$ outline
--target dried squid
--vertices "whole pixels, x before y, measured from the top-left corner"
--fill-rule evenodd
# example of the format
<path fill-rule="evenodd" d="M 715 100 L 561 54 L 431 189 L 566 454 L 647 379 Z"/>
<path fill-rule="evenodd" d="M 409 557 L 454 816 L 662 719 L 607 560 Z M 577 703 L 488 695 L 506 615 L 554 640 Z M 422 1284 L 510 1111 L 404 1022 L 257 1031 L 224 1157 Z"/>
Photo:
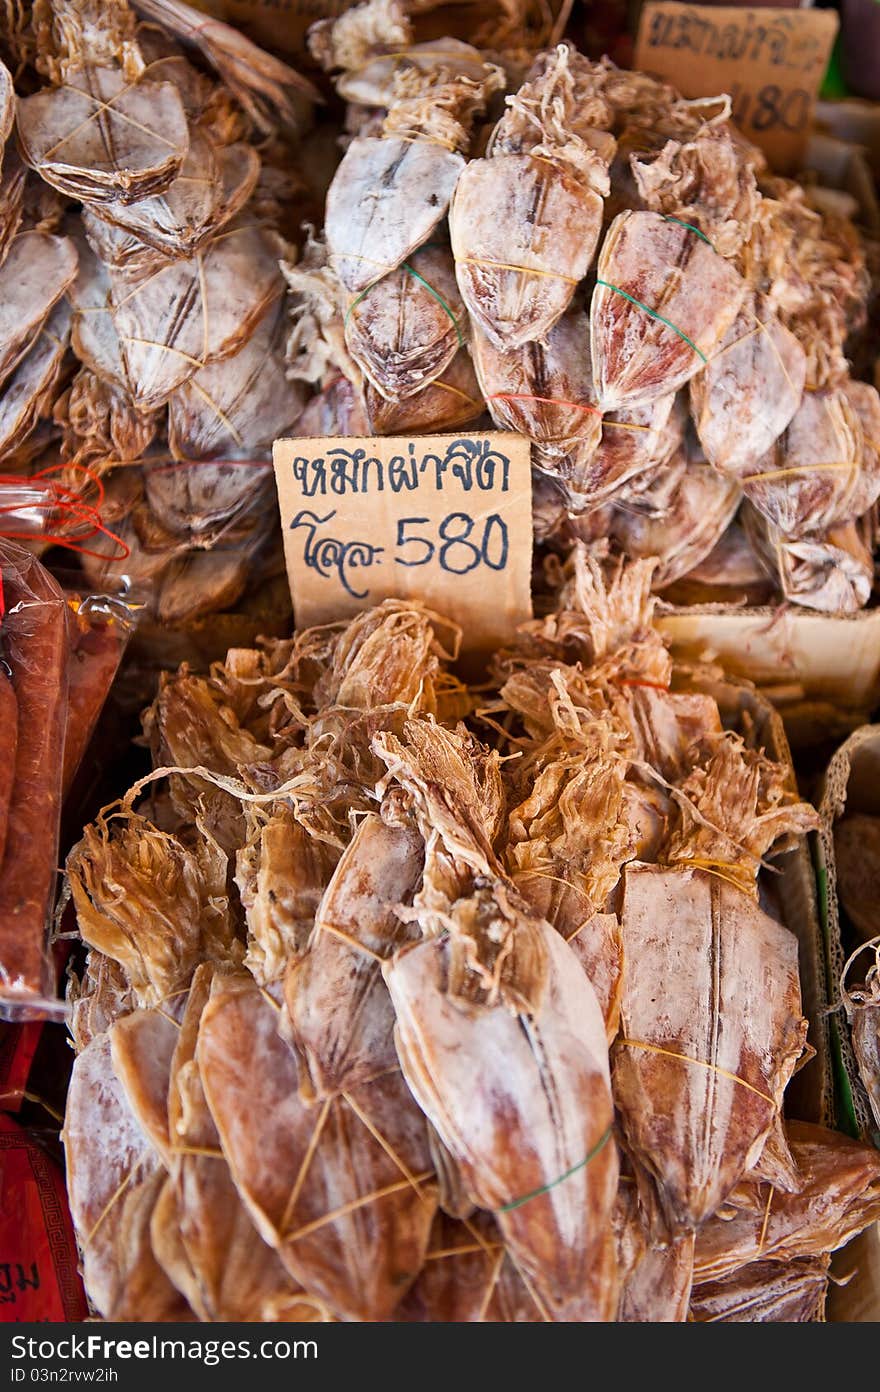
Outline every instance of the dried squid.
<path fill-rule="evenodd" d="M 605 236 L 599 256 L 597 280 L 590 309 L 592 358 L 599 404 L 605 412 L 641 406 L 680 388 L 707 364 L 736 320 L 748 287 L 736 268 L 713 249 L 699 229 L 654 212 L 626 211 L 617 216 Z"/>
<path fill-rule="evenodd" d="M 473 81 L 444 68 L 426 74 L 413 68 L 395 75 L 395 98 L 385 118 L 381 136 L 359 136 L 351 142 L 328 190 L 325 217 L 326 236 L 333 267 L 346 289 L 355 295 L 398 266 L 427 240 L 446 214 L 455 186 L 464 167 L 471 123 L 501 79 L 498 70 L 486 64 L 480 81 Z"/>
<path fill-rule="evenodd" d="M 344 319 L 347 349 L 380 395 L 394 402 L 423 390 L 446 370 L 465 341 L 466 317 L 456 283 L 453 262 L 447 247 L 429 244 L 415 251 L 402 265 L 372 284 L 352 301 Z"/>
<path fill-rule="evenodd" d="M 74 7 L 65 0 L 51 0 L 49 20 L 41 36 L 54 86 L 22 100 L 18 109 L 18 135 L 23 157 L 51 185 L 70 197 L 86 201 L 132 203 L 164 191 L 180 172 L 188 150 L 189 134 L 185 111 L 176 87 L 168 82 L 153 82 L 144 76 L 145 64 L 135 37 L 135 17 L 124 0 L 85 0 Z"/>
<path fill-rule="evenodd" d="M 766 1184 L 753 1184 L 755 1203 L 727 1217 L 713 1217 L 698 1231 L 695 1252 L 694 1278 L 697 1285 L 722 1278 L 758 1260 L 786 1261 L 828 1253 L 851 1239 L 880 1216 L 880 1156 L 876 1149 L 815 1125 L 791 1121 L 785 1128 L 799 1175 L 797 1191 L 790 1194 Z"/>
<path fill-rule="evenodd" d="M 569 305 L 575 289 L 590 267 L 602 227 L 603 197 L 609 192 L 608 167 L 615 141 L 607 132 L 608 109 L 601 97 L 583 93 L 592 66 L 567 45 L 561 45 L 537 62 L 533 75 L 508 102 L 508 110 L 492 135 L 485 158 L 472 161 L 458 179 L 448 218 L 461 293 L 473 319 L 497 348 L 508 351 L 544 338 Z"/>
<path fill-rule="evenodd" d="M 234 1182 L 261 1236 L 277 1253 L 294 1278 L 345 1318 L 387 1320 L 422 1266 L 437 1203 L 424 1122 L 397 1071 L 310 1108 L 299 1098 L 297 1057 L 278 1031 L 278 1008 L 248 976 L 216 977 L 199 1025 L 196 1055 L 205 1093 Z"/>
<path fill-rule="evenodd" d="M 795 938 L 727 882 L 700 870 L 675 871 L 628 866 L 622 922 L 626 968 L 621 1006 L 621 1037 L 614 1050 L 614 1091 L 629 1143 L 638 1159 L 657 1177 L 663 1207 L 673 1227 L 696 1226 L 713 1214 L 761 1151 L 805 1042 L 807 1022 L 802 1018 Z M 663 982 L 675 982 L 674 990 L 657 990 Z"/>

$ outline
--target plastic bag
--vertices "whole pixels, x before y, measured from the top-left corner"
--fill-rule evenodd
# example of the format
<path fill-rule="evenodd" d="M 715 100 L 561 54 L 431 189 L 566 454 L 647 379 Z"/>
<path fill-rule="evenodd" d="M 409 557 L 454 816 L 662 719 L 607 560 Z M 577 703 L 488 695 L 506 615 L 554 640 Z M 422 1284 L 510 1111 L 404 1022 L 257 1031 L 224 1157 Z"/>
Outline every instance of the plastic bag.
<path fill-rule="evenodd" d="M 0 680 L 0 767 L 3 771 L 0 787 L 0 1014 L 26 1019 L 29 1008 L 57 1010 L 47 998 L 54 994 L 54 974 L 48 949 L 48 928 L 55 883 L 68 700 L 68 660 L 69 642 L 67 604 L 58 584 L 32 555 L 11 541 L 0 540 L 0 659 L 4 665 Z"/>
<path fill-rule="evenodd" d="M 67 798 L 76 774 L 88 747 L 136 622 L 138 607 L 110 595 L 89 595 L 71 590 L 65 578 L 61 577 L 67 599 L 70 642 L 68 676 L 68 702 L 63 774 L 63 797 Z"/>
<path fill-rule="evenodd" d="M 88 1318 L 87 1303 L 78 1270 L 78 1257 L 62 1172 L 33 1137 L 12 1118 L 0 1113 L 0 1253 L 0 1323 L 77 1322 Z"/>

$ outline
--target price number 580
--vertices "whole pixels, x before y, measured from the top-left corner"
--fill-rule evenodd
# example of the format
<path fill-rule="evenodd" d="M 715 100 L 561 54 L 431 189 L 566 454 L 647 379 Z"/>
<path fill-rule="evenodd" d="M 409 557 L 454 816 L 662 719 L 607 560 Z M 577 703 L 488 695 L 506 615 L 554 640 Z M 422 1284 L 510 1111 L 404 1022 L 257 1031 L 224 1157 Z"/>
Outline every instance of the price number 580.
<path fill-rule="evenodd" d="M 507 525 L 497 513 L 477 522 L 465 512 L 453 512 L 436 525 L 428 517 L 407 517 L 398 520 L 396 543 L 398 554 L 395 558 L 397 564 L 409 567 L 425 566 L 435 559 L 442 570 L 452 574 L 465 575 L 482 564 L 495 571 L 504 571 L 508 560 L 509 542 Z"/>

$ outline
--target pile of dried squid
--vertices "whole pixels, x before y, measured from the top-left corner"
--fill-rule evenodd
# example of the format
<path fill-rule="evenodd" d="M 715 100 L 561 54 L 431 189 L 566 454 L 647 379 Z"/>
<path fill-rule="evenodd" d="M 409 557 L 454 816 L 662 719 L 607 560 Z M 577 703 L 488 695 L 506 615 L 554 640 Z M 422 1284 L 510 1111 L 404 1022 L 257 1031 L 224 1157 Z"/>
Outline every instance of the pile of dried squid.
<path fill-rule="evenodd" d="M 20 27 L 8 24 L 0 43 L 17 79 L 0 64 L 0 138 L 7 140 L 0 193 L 0 286 L 4 307 L 0 333 L 0 471 L 8 478 L 36 476 L 97 508 L 104 530 L 83 543 L 83 565 L 96 588 L 128 576 L 163 622 L 178 623 L 233 604 L 278 543 L 270 446 L 291 427 L 305 404 L 305 392 L 285 374 L 286 294 L 280 263 L 291 226 L 298 230 L 304 190 L 289 147 L 315 94 L 309 83 L 225 25 L 212 23 L 178 0 L 147 0 L 136 9 L 121 0 L 35 0 Z"/>
<path fill-rule="evenodd" d="M 69 1193 L 90 1301 L 104 1319 L 632 1321 L 821 1319 L 831 1252 L 880 1216 L 880 1152 L 785 1114 L 785 1085 L 807 1057 L 795 935 L 765 910 L 758 871 L 817 823 L 785 768 L 756 747 L 753 728 L 724 729 L 706 670 L 675 668 L 652 622 L 652 562 L 623 565 L 579 544 L 556 579 L 555 603 L 494 658 L 489 686 L 468 690 L 451 670 L 458 633 L 425 608 L 390 600 L 352 620 L 231 653 L 204 678 L 184 669 L 166 678 L 143 723 L 155 770 L 88 827 L 66 866 L 88 964 L 71 991 L 75 1060 L 64 1128 Z"/>
<path fill-rule="evenodd" d="M 524 74 L 506 58 L 451 39 L 416 45 L 398 0 L 373 0 L 310 30 L 311 45 L 347 103 L 346 151 L 328 191 L 323 234 L 287 272 L 295 297 L 290 371 L 320 389 L 296 427 L 299 434 L 357 434 L 456 429 L 489 411 L 496 426 L 530 438 L 536 485 L 535 527 L 538 540 L 563 551 L 576 539 L 608 538 L 630 558 L 661 556 L 657 588 L 687 583 L 686 597 L 784 599 L 830 613 L 850 613 L 869 602 L 874 576 L 875 505 L 880 491 L 880 397 L 873 384 L 852 379 L 847 354 L 865 326 L 869 288 L 865 246 L 853 225 L 828 200 L 770 172 L 761 153 L 732 127 L 728 97 L 686 101 L 661 81 L 586 59 L 567 43 L 548 48 Z"/>

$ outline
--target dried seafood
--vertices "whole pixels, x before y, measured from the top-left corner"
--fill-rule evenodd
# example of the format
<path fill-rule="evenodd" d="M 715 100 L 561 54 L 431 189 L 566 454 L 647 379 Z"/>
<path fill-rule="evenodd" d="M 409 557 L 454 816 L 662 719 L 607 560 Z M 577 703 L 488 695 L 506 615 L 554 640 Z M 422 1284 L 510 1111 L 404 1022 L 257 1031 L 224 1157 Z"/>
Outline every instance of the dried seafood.
<path fill-rule="evenodd" d="M 177 88 L 169 82 L 150 82 L 134 34 L 134 15 L 121 0 L 106 5 L 87 0 L 73 8 L 62 0 L 48 0 L 41 37 L 43 50 L 42 62 L 54 85 L 19 102 L 17 125 L 22 158 L 51 185 L 72 198 L 98 202 L 132 202 L 163 192 L 180 172 L 190 143 L 186 115 Z"/>
<path fill-rule="evenodd" d="M 867 489 L 863 465 L 864 439 L 861 421 L 845 391 L 840 389 L 805 393 L 792 420 L 768 452 L 759 459 L 750 473 L 740 477 L 744 492 L 753 505 L 788 538 L 797 538 L 858 516 L 867 511 L 880 489 L 880 469 L 873 476 Z"/>
<path fill-rule="evenodd" d="M 492 134 L 486 157 L 471 162 L 459 177 L 450 209 L 450 228 L 460 290 L 470 313 L 494 346 L 509 351 L 543 338 L 565 311 L 577 285 L 590 267 L 600 234 L 604 196 L 608 191 L 608 167 L 615 141 L 606 133 L 607 107 L 599 96 L 584 98 L 580 89 L 588 82 L 590 65 L 568 46 L 562 45 L 537 63 L 533 77 L 508 102 L 508 110 Z"/>
<path fill-rule="evenodd" d="M 707 458 L 717 468 L 735 478 L 754 469 L 754 461 L 762 457 L 789 425 L 800 404 L 806 377 L 806 357 L 798 341 L 771 312 L 764 298 L 749 293 L 736 319 L 703 371 L 690 380 L 690 398 L 696 430 Z"/>
<path fill-rule="evenodd" d="M 77 273 L 77 252 L 70 239 L 32 230 L 19 233 L 14 240 L 0 272 L 0 383 L 11 374 L 35 343 L 50 312 L 74 280 Z"/>
<path fill-rule="evenodd" d="M 99 1309 L 127 1312 L 148 1278 L 155 1317 L 400 1319 L 667 1320 L 761 1317 L 820 1308 L 828 1252 L 877 1214 L 880 1162 L 837 1135 L 781 1121 L 782 1092 L 805 1048 L 795 936 L 758 906 L 755 878 L 764 860 L 815 824 L 784 769 L 722 726 L 711 676 L 676 670 L 651 622 L 653 562 L 619 563 L 579 545 L 558 577 L 550 609 L 496 659 L 497 698 L 471 697 L 449 673 L 444 624 L 418 607 L 391 601 L 350 621 L 234 652 L 205 679 L 185 670 L 167 679 L 145 724 L 158 776 L 169 778 L 169 794 L 105 812 L 71 857 L 68 872 L 90 959 L 73 1020 L 81 1053 L 68 1130 L 79 1235 L 121 1183 L 85 1272 Z M 519 758 L 505 761 L 459 721 L 483 719 L 518 742 Z M 104 1069 L 102 1125 L 83 1126 L 89 1069 Z M 113 1140 L 105 1128 L 123 1105 L 126 1119 Z M 817 1199 L 833 1186 L 833 1211 Z"/>
<path fill-rule="evenodd" d="M 499 350 L 479 328 L 474 328 L 472 340 L 473 359 L 483 396 L 498 428 L 517 431 L 541 447 L 543 459 L 581 447 L 588 456 L 595 450 L 603 429 L 602 415 L 594 403 L 587 320 L 581 308 L 575 307 L 562 316 L 541 341 L 528 342 L 518 349 Z"/>
<path fill-rule="evenodd" d="M 451 253 L 440 245 L 428 245 L 417 250 L 398 268 L 371 285 L 353 300 L 345 317 L 345 340 L 350 354 L 379 393 L 391 401 L 398 401 L 422 390 L 444 372 L 464 343 L 465 315 L 456 284 Z"/>
<path fill-rule="evenodd" d="M 786 1262 L 772 1261 L 757 1261 L 746 1265 L 726 1277 L 701 1283 L 692 1290 L 689 1318 L 697 1322 L 809 1322 L 823 1318 L 828 1279 L 829 1257 L 822 1255 L 794 1259 Z"/>
<path fill-rule="evenodd" d="M 630 867 L 626 874 L 622 926 L 625 972 L 621 1010 L 621 1039 L 614 1052 L 614 1091 L 629 1143 L 642 1163 L 656 1176 L 666 1216 L 672 1225 L 697 1226 L 717 1209 L 760 1153 L 806 1039 L 806 1022 L 801 1016 L 796 939 L 724 880 L 697 870 L 667 872 Z M 675 980 L 675 990 L 656 1000 L 655 982 Z M 659 897 L 676 928 L 673 935 L 656 909 Z"/>
<path fill-rule="evenodd" d="M 697 1235 L 694 1270 L 695 1284 L 722 1278 L 760 1259 L 782 1262 L 832 1251 L 874 1221 L 880 1213 L 880 1157 L 876 1150 L 817 1126 L 791 1121 L 785 1128 L 799 1175 L 797 1191 L 791 1195 L 769 1185 L 754 1184 L 756 1203 L 728 1218 L 714 1217 L 704 1224 Z"/>
<path fill-rule="evenodd" d="M 616 508 L 611 525 L 611 533 L 623 552 L 633 560 L 659 556 L 664 558 L 655 575 L 655 585 L 660 589 L 686 574 L 709 555 L 727 529 L 738 509 L 741 495 L 737 485 L 720 475 L 697 457 L 689 459 L 672 495 L 655 515 L 644 508 L 644 497 L 630 498 Z"/>
<path fill-rule="evenodd" d="M 138 12 L 157 22 L 184 42 L 193 45 L 216 71 L 259 129 L 265 132 L 274 131 L 279 120 L 295 130 L 301 122 L 304 107 L 318 95 L 310 82 L 284 62 L 255 45 L 237 29 L 215 19 L 206 20 L 204 14 L 181 0 L 132 0 Z"/>
<path fill-rule="evenodd" d="M 238 353 L 279 294 L 277 262 L 278 249 L 263 230 L 252 225 L 235 225 L 215 235 L 192 260 L 178 260 L 138 277 L 111 268 L 109 275 L 114 325 L 124 352 L 132 383 L 132 403 L 142 412 L 161 405 L 202 366 Z"/>
<path fill-rule="evenodd" d="M 47 317 L 28 353 L 5 383 L 0 398 L 0 457 L 12 454 L 32 433 L 40 417 L 48 414 L 54 401 L 55 393 L 60 377 L 70 334 L 71 312 L 67 300 L 62 300 Z"/>
<path fill-rule="evenodd" d="M 472 120 L 501 81 L 498 69 L 486 64 L 477 82 L 444 68 L 427 73 L 412 69 L 394 75 L 395 98 L 384 120 L 381 137 L 359 136 L 351 142 L 328 190 L 325 217 L 326 236 L 333 267 L 345 288 L 355 296 L 399 265 L 424 244 L 444 217 L 466 161 L 462 152 L 468 147 Z"/>
<path fill-rule="evenodd" d="M 733 265 L 718 254 L 699 231 L 655 212 L 628 212 L 618 214 L 604 238 L 597 266 L 597 279 L 590 310 L 592 359 L 599 405 L 607 411 L 640 406 L 680 388 L 708 363 L 733 325 L 746 294 L 746 284 Z"/>

